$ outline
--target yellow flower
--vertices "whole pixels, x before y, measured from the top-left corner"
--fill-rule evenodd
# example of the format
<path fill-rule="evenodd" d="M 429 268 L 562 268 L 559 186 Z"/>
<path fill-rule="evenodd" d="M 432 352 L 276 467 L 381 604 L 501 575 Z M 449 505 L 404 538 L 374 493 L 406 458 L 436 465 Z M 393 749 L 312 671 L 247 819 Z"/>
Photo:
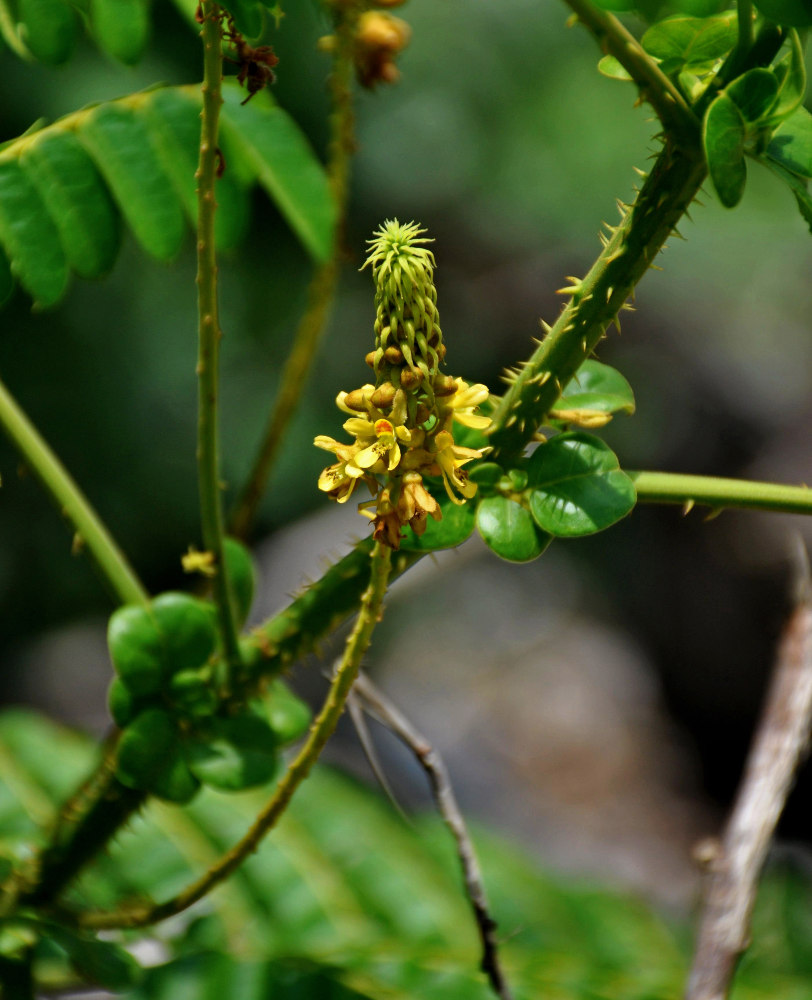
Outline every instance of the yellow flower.
<path fill-rule="evenodd" d="M 434 442 L 436 447 L 435 460 L 440 469 L 448 496 L 456 504 L 460 505 L 475 495 L 477 491 L 476 484 L 469 482 L 467 475 L 460 467 L 473 459 L 482 457 L 482 451 L 456 445 L 452 435 L 447 431 L 441 431 L 436 435 Z M 451 485 L 462 495 L 463 499 L 456 498 Z"/>
<path fill-rule="evenodd" d="M 488 388 L 483 384 L 476 384 L 470 385 L 461 378 L 456 379 L 457 390 L 452 396 L 442 400 L 444 407 L 450 409 L 454 420 L 468 427 L 478 429 L 486 429 L 491 423 L 491 418 L 475 413 L 476 408 L 487 400 L 489 395 Z"/>
<path fill-rule="evenodd" d="M 406 427 L 401 425 L 396 428 L 388 419 L 381 418 L 372 425 L 375 437 L 375 441 L 356 455 L 353 462 L 355 466 L 363 470 L 372 470 L 380 462 L 385 464 L 385 471 L 393 471 L 399 464 L 401 457 L 399 440 L 408 443 L 411 437 L 410 433 Z"/>
<path fill-rule="evenodd" d="M 351 495 L 359 479 L 364 478 L 373 493 L 375 490 L 374 481 L 361 469 L 352 464 L 360 448 L 356 443 L 351 445 L 343 444 L 326 435 L 318 435 L 313 442 L 317 447 L 334 452 L 339 461 L 333 465 L 324 469 L 319 477 L 318 488 L 327 493 L 340 503 L 345 503 Z"/>

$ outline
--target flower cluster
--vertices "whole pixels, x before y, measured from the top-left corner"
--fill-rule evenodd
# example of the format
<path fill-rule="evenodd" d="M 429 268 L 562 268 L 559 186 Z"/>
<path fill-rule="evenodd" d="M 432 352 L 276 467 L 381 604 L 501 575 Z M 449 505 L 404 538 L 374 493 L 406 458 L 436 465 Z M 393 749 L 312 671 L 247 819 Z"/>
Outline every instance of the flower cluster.
<path fill-rule="evenodd" d="M 370 265 L 376 284 L 375 349 L 366 356 L 377 382 L 338 395 L 336 405 L 349 416 L 342 427 L 354 440 L 346 444 L 325 435 L 316 436 L 315 445 L 334 454 L 337 462 L 322 471 L 317 486 L 341 504 L 347 501 L 360 481 L 364 483 L 373 498 L 360 504 L 359 509 L 374 521 L 374 538 L 397 550 L 403 525 L 409 524 L 418 536 L 425 531 L 428 516 L 440 521 L 442 509 L 423 477 L 441 479 L 450 501 L 461 505 L 476 494 L 476 485 L 469 481 L 463 465 L 483 456 L 483 450 L 464 447 L 454 441 L 453 424 L 483 430 L 491 420 L 476 411 L 488 398 L 488 389 L 439 372 L 445 355 L 433 281 L 434 258 L 419 226 L 392 220 L 376 232 L 365 267 Z"/>

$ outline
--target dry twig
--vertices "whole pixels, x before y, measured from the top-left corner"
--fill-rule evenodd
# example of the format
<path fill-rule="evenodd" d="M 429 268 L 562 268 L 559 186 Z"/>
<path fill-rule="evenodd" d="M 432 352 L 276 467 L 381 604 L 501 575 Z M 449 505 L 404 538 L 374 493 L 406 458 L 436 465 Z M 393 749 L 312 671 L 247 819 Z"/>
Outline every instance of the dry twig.
<path fill-rule="evenodd" d="M 723 1000 L 728 994 L 738 960 L 748 945 L 749 926 L 760 874 L 776 824 L 785 805 L 795 773 L 809 742 L 812 713 L 812 598 L 808 587 L 796 606 L 783 634 L 763 714 L 754 738 L 736 800 L 717 853 L 709 865 L 710 872 L 699 929 L 694 960 L 686 992 L 686 1000 Z"/>
<path fill-rule="evenodd" d="M 455 797 L 449 774 L 441 757 L 427 740 L 365 674 L 360 672 L 353 689 L 363 702 L 367 710 L 389 728 L 413 753 L 428 777 L 436 806 L 455 840 L 463 874 L 466 889 L 474 914 L 482 945 L 481 968 L 500 1000 L 513 1000 L 500 964 L 496 934 L 497 925 L 491 914 L 475 850 Z"/>

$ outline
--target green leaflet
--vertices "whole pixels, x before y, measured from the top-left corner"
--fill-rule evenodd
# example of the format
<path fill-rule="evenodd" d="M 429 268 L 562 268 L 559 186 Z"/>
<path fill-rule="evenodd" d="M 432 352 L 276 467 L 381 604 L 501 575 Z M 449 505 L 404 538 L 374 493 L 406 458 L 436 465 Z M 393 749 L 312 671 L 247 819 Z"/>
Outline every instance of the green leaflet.
<path fill-rule="evenodd" d="M 144 249 L 159 260 L 170 260 L 179 252 L 184 233 L 182 208 L 171 182 L 161 164 L 151 135 L 143 116 L 135 109 L 122 101 L 98 106 L 81 119 L 77 132 L 79 139 L 90 153 L 111 189 L 120 209 Z"/>
<path fill-rule="evenodd" d="M 500 495 L 483 498 L 477 509 L 476 523 L 478 531 L 486 543 L 497 555 L 506 560 L 514 562 L 524 562 L 531 561 L 541 555 L 551 541 L 551 536 L 538 528 L 534 522 L 529 511 L 517 501 Z"/>
<path fill-rule="evenodd" d="M 766 155 L 785 169 L 802 177 L 808 178 L 812 177 L 812 115 L 802 106 L 783 122 L 773 134 Z"/>
<path fill-rule="evenodd" d="M 85 278 L 98 277 L 108 272 L 114 264 L 120 244 L 120 218 L 96 167 L 73 133 L 52 129 L 40 131 L 26 146 L 20 160 L 33 181 L 48 213 L 59 231 L 60 241 L 69 265 L 76 273 Z"/>
<path fill-rule="evenodd" d="M 641 43 L 648 53 L 661 61 L 664 72 L 677 73 L 683 70 L 701 71 L 710 68 L 718 59 L 723 58 L 736 43 L 737 35 L 735 16 L 732 12 L 718 17 L 673 17 L 660 21 L 647 30 L 641 39 Z"/>
<path fill-rule="evenodd" d="M 78 24 L 73 8 L 64 0 L 18 0 L 18 35 L 20 40 L 34 58 L 52 65 L 58 65 L 66 61 L 72 54 L 76 40 Z"/>
<path fill-rule="evenodd" d="M 779 83 L 774 73 L 764 68 L 755 68 L 736 78 L 726 89 L 725 93 L 735 103 L 747 125 L 756 125 L 764 120 L 774 105 L 778 95 Z"/>
<path fill-rule="evenodd" d="M 747 136 L 745 122 L 737 106 L 731 98 L 722 93 L 711 104 L 706 115 L 703 130 L 703 141 L 710 178 L 722 204 L 729 208 L 735 207 L 741 199 L 746 181 L 746 168 L 744 156 L 745 144 Z"/>
<path fill-rule="evenodd" d="M 0 249 L 0 308 L 6 303 L 12 294 L 14 289 L 14 280 L 8 259 L 1 247 Z"/>
<path fill-rule="evenodd" d="M 300 130 L 286 113 L 272 104 L 267 91 L 256 95 L 249 104 L 241 105 L 244 93 L 234 86 L 224 87 L 224 104 L 222 109 L 221 130 L 224 141 L 250 168 L 260 184 L 272 198 L 290 226 L 313 257 L 321 263 L 331 254 L 335 209 L 325 174 Z"/>
<path fill-rule="evenodd" d="M 625 412 L 631 414 L 635 412 L 635 401 L 632 388 L 623 375 L 615 369 L 592 359 L 588 359 L 583 363 L 574 377 L 565 387 L 554 409 L 563 410 L 587 409 L 606 413 Z"/>
<path fill-rule="evenodd" d="M 90 9 L 90 27 L 98 45 L 112 57 L 128 65 L 135 64 L 141 56 L 148 40 L 150 27 L 148 7 L 145 0 L 91 0 Z"/>
<path fill-rule="evenodd" d="M 555 536 L 578 537 L 605 529 L 629 513 L 635 505 L 636 495 L 633 483 L 619 468 L 618 460 L 609 447 L 598 438 L 579 432 L 559 434 L 536 449 L 527 466 L 530 512 L 540 528 Z"/>
<path fill-rule="evenodd" d="M 427 517 L 425 532 L 420 536 L 416 535 L 410 527 L 404 528 L 404 537 L 400 547 L 405 551 L 416 552 L 426 552 L 455 547 L 465 541 L 473 533 L 475 516 L 475 499 L 461 505 L 452 503 L 450 500 L 440 503 L 442 518 L 439 522 Z"/>
<path fill-rule="evenodd" d="M 68 266 L 60 241 L 59 233 L 30 177 L 17 160 L 6 156 L 0 159 L 0 241 L 11 263 L 11 271 L 32 296 L 36 305 L 43 307 L 51 306 L 62 297 L 68 285 Z"/>

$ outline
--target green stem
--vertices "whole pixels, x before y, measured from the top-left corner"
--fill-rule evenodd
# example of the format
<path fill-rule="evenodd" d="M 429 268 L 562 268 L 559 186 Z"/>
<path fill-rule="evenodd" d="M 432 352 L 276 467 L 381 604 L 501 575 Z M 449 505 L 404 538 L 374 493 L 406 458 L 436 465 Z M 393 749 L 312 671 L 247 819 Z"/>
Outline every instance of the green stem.
<path fill-rule="evenodd" d="M 605 244 L 604 250 L 583 280 L 572 279 L 572 297 L 529 360 L 519 370 L 496 409 L 490 439 L 501 461 L 518 457 L 558 398 L 562 389 L 591 354 L 634 292 L 636 286 L 695 197 L 707 172 L 700 150 L 688 154 L 666 140 L 666 144 L 632 206 L 621 206 L 622 220 Z"/>
<path fill-rule="evenodd" d="M 232 517 L 230 532 L 243 540 L 249 536 L 264 492 L 285 433 L 299 401 L 325 327 L 337 284 L 347 202 L 350 163 L 355 144 L 352 84 L 354 39 L 359 15 L 357 6 L 346 5 L 336 10 L 335 43 L 330 84 L 332 106 L 331 133 L 327 171 L 335 208 L 336 218 L 330 257 L 319 267 L 310 284 L 307 309 L 297 328 L 292 348 L 283 370 L 276 399 L 249 477 Z"/>
<path fill-rule="evenodd" d="M 627 471 L 635 485 L 639 502 L 669 503 L 692 506 L 703 505 L 716 509 L 731 508 L 745 508 L 788 513 L 812 514 L 812 489 L 805 486 L 795 486 L 755 481 L 672 473 L 645 471 Z"/>
<path fill-rule="evenodd" d="M 98 928 L 146 926 L 179 913 L 200 899 L 227 877 L 256 849 L 284 812 L 297 788 L 306 778 L 338 723 L 359 670 L 362 658 L 369 646 L 373 630 L 380 618 L 391 568 L 391 550 L 378 542 L 373 548 L 370 561 L 370 579 L 362 598 L 358 617 L 320 713 L 313 723 L 306 741 L 278 784 L 272 797 L 257 817 L 249 832 L 207 872 L 172 899 L 158 905 L 134 907 L 111 913 L 89 912 L 77 916 L 81 926 Z"/>
<path fill-rule="evenodd" d="M 0 383 L 0 423 L 12 443 L 35 473 L 62 513 L 75 528 L 75 545 L 77 549 L 87 548 L 103 576 L 122 603 L 147 603 L 148 595 L 125 557 L 96 513 L 63 465 L 41 436 L 1 381 Z"/>
<path fill-rule="evenodd" d="M 752 46 L 753 38 L 753 13 L 751 0 L 737 0 L 737 17 L 738 35 L 736 49 L 739 58 L 743 58 Z"/>
<path fill-rule="evenodd" d="M 218 163 L 218 129 L 221 104 L 222 64 L 220 8 L 210 0 L 203 0 L 201 7 L 204 56 L 203 100 L 199 162 L 196 174 L 198 213 L 197 236 L 197 272 L 199 329 L 198 376 L 198 437 L 197 452 L 201 529 L 205 548 L 213 554 L 216 571 L 213 580 L 213 593 L 217 609 L 225 657 L 233 667 L 240 661 L 233 603 L 224 557 L 223 540 L 224 536 L 218 438 L 218 410 L 219 344 L 222 334 L 219 326 L 217 272 L 214 232 L 216 206 L 215 186 Z"/>
<path fill-rule="evenodd" d="M 564 0 L 576 16 L 593 34 L 604 52 L 612 55 L 626 70 L 640 89 L 645 99 L 651 104 L 663 125 L 675 140 L 684 137 L 691 146 L 695 144 L 699 129 L 699 121 L 679 90 L 645 51 L 637 40 L 615 16 L 597 7 L 589 0 Z"/>

